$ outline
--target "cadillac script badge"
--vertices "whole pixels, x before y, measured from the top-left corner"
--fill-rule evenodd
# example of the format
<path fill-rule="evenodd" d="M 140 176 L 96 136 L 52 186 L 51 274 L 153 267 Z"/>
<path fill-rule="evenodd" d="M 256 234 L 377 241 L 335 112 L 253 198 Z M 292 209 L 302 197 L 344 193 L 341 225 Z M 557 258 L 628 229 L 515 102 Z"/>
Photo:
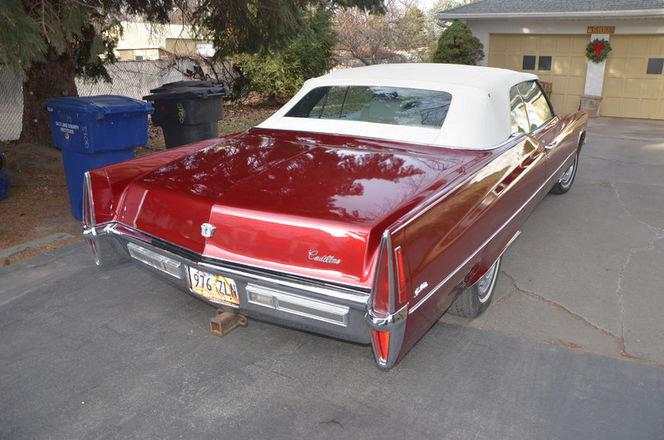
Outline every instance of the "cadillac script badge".
<path fill-rule="evenodd" d="M 311 249 L 308 252 L 308 259 L 314 261 L 331 264 L 339 265 L 342 260 L 332 255 L 319 255 L 319 251 Z"/>
<path fill-rule="evenodd" d="M 203 223 L 202 225 L 201 223 L 201 233 L 202 237 L 207 238 L 209 238 L 213 237 L 216 227 L 211 224 L 207 223 Z"/>

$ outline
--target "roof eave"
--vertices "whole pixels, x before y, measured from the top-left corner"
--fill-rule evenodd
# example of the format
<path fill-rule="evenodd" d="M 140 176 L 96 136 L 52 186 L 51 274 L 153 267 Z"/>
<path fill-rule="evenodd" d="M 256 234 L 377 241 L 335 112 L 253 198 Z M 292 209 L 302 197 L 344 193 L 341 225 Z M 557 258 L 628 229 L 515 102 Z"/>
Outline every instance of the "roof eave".
<path fill-rule="evenodd" d="M 607 11 L 557 12 L 520 12 L 498 13 L 467 13 L 439 12 L 436 17 L 441 20 L 464 19 L 480 19 L 513 18 L 556 18 L 560 19 L 579 18 L 649 18 L 655 16 L 664 16 L 664 9 L 643 9 L 641 10 Z"/>

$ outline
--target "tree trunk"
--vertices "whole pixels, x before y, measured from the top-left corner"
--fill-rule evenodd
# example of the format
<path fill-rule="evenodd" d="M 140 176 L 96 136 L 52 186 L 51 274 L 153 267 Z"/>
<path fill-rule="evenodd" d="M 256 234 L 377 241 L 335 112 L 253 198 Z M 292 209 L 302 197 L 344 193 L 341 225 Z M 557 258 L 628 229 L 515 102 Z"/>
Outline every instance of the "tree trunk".
<path fill-rule="evenodd" d="M 72 55 L 68 53 L 56 55 L 53 49 L 49 49 L 45 62 L 33 64 L 27 73 L 23 86 L 23 117 L 20 141 L 47 144 L 51 144 L 51 137 L 50 124 L 47 112 L 42 102 L 50 98 L 66 96 L 78 96 L 75 80 L 76 68 L 75 61 Z"/>

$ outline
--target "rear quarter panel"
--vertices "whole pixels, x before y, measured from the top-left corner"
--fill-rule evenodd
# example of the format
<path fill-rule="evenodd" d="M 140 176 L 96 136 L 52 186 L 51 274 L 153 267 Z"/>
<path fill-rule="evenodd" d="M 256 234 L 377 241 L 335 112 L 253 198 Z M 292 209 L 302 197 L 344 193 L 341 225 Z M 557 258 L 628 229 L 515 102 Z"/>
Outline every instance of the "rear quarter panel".
<path fill-rule="evenodd" d="M 530 137 L 523 136 L 493 151 L 493 159 L 461 181 L 452 191 L 430 204 L 428 209 L 414 212 L 413 216 L 394 228 L 393 238 L 395 246 L 402 245 L 409 275 L 409 316 L 401 355 L 405 354 L 445 312 L 465 286 L 473 283 L 497 258 L 516 234 L 522 222 L 545 193 L 539 190 L 545 179 L 546 156 L 542 147 Z"/>

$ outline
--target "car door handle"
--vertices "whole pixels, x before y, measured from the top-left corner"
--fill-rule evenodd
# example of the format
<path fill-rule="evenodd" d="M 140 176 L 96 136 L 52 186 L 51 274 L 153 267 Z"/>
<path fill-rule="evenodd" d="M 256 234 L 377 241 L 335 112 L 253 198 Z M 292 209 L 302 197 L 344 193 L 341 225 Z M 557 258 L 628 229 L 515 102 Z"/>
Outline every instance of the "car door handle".
<path fill-rule="evenodd" d="M 558 143 L 559 142 L 555 141 L 548 144 L 545 144 L 544 148 L 546 149 L 544 150 L 551 150 L 555 148 L 558 144 Z"/>

